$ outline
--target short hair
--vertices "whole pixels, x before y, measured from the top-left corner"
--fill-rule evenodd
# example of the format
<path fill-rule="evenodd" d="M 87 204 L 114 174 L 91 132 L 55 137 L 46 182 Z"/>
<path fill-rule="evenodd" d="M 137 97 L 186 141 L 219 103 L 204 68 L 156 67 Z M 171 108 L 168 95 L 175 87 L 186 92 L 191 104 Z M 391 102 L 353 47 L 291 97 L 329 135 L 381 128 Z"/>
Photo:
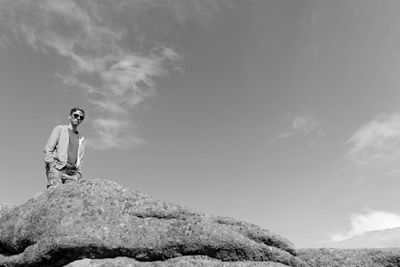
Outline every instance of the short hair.
<path fill-rule="evenodd" d="M 85 111 L 81 108 L 75 107 L 71 109 L 70 114 L 71 116 L 74 112 L 79 111 L 85 116 Z"/>

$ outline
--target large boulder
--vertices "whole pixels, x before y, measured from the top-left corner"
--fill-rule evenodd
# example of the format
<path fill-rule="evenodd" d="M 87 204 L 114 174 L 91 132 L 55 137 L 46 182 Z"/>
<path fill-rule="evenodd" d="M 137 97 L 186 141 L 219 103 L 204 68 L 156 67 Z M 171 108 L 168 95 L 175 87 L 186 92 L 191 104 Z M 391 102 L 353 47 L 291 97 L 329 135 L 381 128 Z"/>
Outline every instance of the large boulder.
<path fill-rule="evenodd" d="M 288 240 L 254 225 L 229 218 L 209 216 L 178 205 L 156 200 L 147 195 L 110 181 L 93 179 L 62 185 L 54 189 L 47 189 L 23 205 L 8 209 L 0 213 L 0 266 L 64 266 L 72 262 L 83 259 L 96 259 L 126 257 L 139 262 L 162 261 L 178 257 L 199 255 L 226 262 L 256 261 L 281 263 L 290 266 L 308 266 L 296 256 L 296 250 Z"/>
<path fill-rule="evenodd" d="M 1 218 L 2 214 L 4 214 L 8 212 L 15 207 L 14 205 L 10 204 L 2 203 L 4 204 L 0 204 L 0 216 Z"/>
<path fill-rule="evenodd" d="M 142 262 L 136 260 L 131 258 L 123 257 L 119 257 L 111 259 L 85 259 L 76 261 L 67 265 L 66 267 L 186 267 L 190 266 L 203 267 L 287 267 L 288 265 L 283 264 L 274 262 L 239 261 L 231 262 L 223 261 L 204 256 L 184 256 L 180 257 L 177 257 L 162 261 Z"/>

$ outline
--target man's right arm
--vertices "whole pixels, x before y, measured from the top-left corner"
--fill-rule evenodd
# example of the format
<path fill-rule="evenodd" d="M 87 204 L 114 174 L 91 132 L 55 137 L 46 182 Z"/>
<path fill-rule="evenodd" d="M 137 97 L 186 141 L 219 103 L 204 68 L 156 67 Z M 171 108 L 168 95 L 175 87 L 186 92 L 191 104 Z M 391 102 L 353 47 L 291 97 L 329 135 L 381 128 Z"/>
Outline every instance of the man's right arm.
<path fill-rule="evenodd" d="M 58 126 L 56 126 L 53 130 L 44 148 L 44 159 L 45 163 L 51 163 L 54 161 L 53 154 L 54 151 L 58 143 L 60 132 L 60 127 Z"/>

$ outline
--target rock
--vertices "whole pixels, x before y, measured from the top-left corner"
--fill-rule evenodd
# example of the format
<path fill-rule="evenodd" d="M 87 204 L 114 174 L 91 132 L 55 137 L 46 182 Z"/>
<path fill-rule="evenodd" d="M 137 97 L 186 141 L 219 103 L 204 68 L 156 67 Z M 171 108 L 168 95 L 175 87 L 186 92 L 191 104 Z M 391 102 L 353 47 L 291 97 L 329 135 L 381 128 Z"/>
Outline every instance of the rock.
<path fill-rule="evenodd" d="M 0 204 L 0 216 L 1 218 L 2 214 L 9 212 L 13 207 L 14 209 L 14 205 L 10 204 L 8 204 L 2 203 L 4 204 Z"/>
<path fill-rule="evenodd" d="M 299 249 L 299 257 L 313 267 L 339 267 L 346 266 L 369 267 L 391 267 L 400 266 L 400 248 L 371 249 L 346 249 L 324 248 L 318 249 Z"/>
<path fill-rule="evenodd" d="M 146 262 L 140 262 L 134 259 L 130 258 L 123 257 L 119 257 L 112 259 L 85 259 L 76 261 L 65 266 L 68 267 L 185 267 L 189 266 L 200 267 L 284 267 L 289 265 L 284 265 L 279 263 L 269 262 L 256 262 L 252 261 L 232 262 L 222 262 L 222 261 L 204 256 L 183 256 L 170 259 L 164 261 Z"/>
<path fill-rule="evenodd" d="M 255 261 L 273 262 L 293 266 L 308 266 L 296 256 L 296 250 L 289 241 L 257 226 L 229 218 L 210 216 L 190 210 L 182 206 L 156 200 L 147 195 L 106 180 L 84 180 L 76 183 L 62 185 L 54 189 L 48 189 L 22 205 L 1 213 L 0 222 L 0 256 L 0 266 L 62 266 L 78 260 L 87 259 L 126 257 L 139 262 L 173 261 L 177 257 L 199 255 L 226 262 Z"/>

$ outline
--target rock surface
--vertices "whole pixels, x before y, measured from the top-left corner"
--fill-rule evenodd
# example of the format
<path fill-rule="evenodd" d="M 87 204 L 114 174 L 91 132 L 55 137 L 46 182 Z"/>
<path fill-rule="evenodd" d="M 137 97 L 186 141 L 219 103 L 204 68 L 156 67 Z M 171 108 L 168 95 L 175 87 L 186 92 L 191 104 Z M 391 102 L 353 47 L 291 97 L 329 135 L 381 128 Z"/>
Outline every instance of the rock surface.
<path fill-rule="evenodd" d="M 12 209 L 14 208 L 14 206 L 10 204 L 0 204 L 0 216 L 1 218 L 2 214 L 4 214 L 8 212 Z"/>
<path fill-rule="evenodd" d="M 263 266 L 283 266 L 275 264 L 280 263 L 289 266 L 308 266 L 297 257 L 295 248 L 289 241 L 279 236 L 257 226 L 229 218 L 210 216 L 190 210 L 178 205 L 156 200 L 142 193 L 105 180 L 84 180 L 80 182 L 62 185 L 57 188 L 46 190 L 21 206 L 3 210 L 0 214 L 0 266 L 63 266 L 84 259 L 97 259 L 126 257 L 119 260 L 130 260 L 134 262 L 132 266 L 150 266 L 148 265 L 134 265 L 163 261 L 165 265 L 150 265 L 154 266 L 172 266 L 168 262 L 182 263 L 188 259 L 181 256 L 209 256 L 200 260 L 217 265 L 221 263 L 244 264 L 231 266 L 262 266 L 260 265 L 244 265 L 262 262 Z M 109 266 L 100 264 L 92 266 Z"/>
<path fill-rule="evenodd" d="M 346 249 L 324 248 L 318 249 L 298 249 L 299 257 L 308 263 L 311 267 L 341 267 L 345 266 L 364 267 L 395 267 L 400 266 L 400 248 L 372 249 Z"/>
<path fill-rule="evenodd" d="M 64 267 L 185 267 L 189 266 L 204 267 L 284 267 L 289 265 L 284 265 L 279 263 L 269 262 L 242 261 L 240 262 L 225 262 L 215 259 L 203 256 L 183 256 L 170 259 L 164 261 L 144 262 L 140 262 L 134 259 L 130 258 L 123 257 L 119 257 L 112 259 L 85 259 L 73 262 Z"/>

